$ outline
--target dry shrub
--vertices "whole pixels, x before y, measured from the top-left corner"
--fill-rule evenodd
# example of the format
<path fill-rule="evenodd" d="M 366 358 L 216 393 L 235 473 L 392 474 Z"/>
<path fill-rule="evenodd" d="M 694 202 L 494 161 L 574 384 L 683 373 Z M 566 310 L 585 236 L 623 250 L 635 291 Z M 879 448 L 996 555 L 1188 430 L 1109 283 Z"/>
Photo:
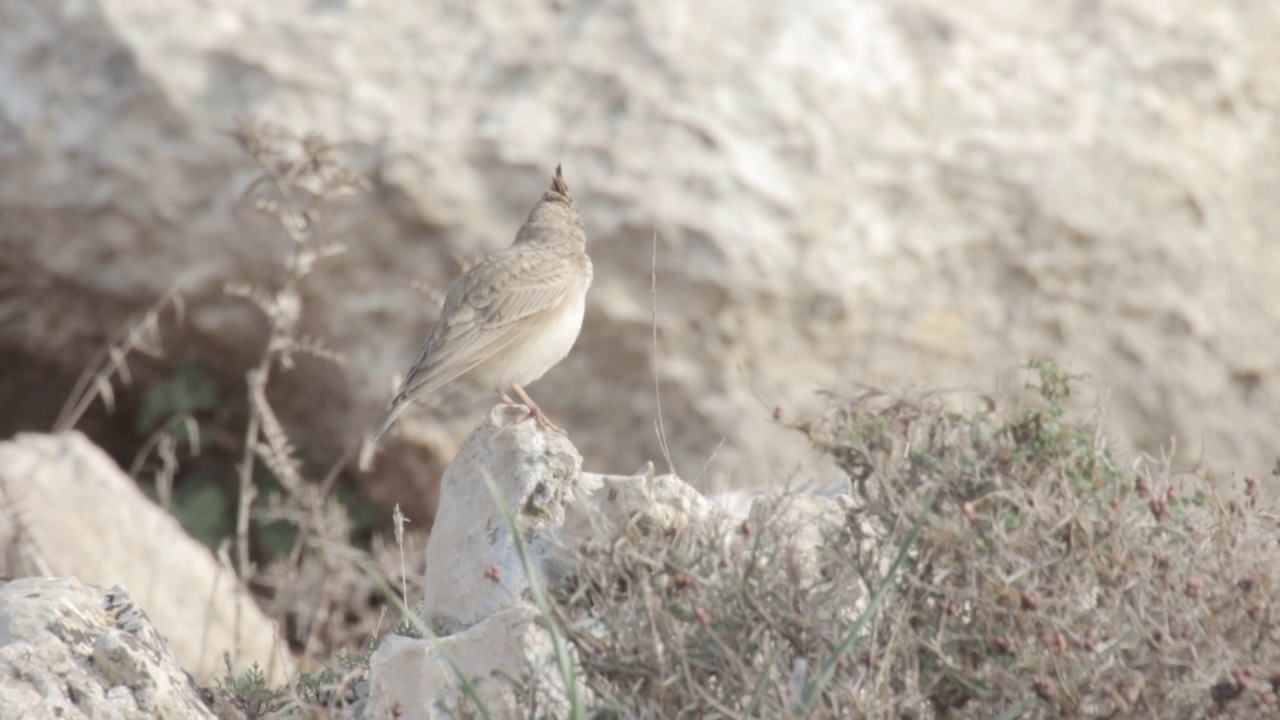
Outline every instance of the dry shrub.
<path fill-rule="evenodd" d="M 269 688 L 261 669 L 239 667 L 233 657 L 215 692 L 247 717 L 260 717 L 287 706 L 341 707 L 355 698 L 354 686 L 367 674 L 367 650 L 401 620 L 395 611 L 388 618 L 386 586 L 405 597 L 420 597 L 425 538 L 421 532 L 390 540 L 372 532 L 370 514 L 343 474 L 354 446 L 323 475 L 316 476 L 304 457 L 323 455 L 296 443 L 275 405 L 284 398 L 279 379 L 308 361 L 342 365 L 345 358 L 309 332 L 308 283 L 318 266 L 342 255 L 346 248 L 330 227 L 349 199 L 367 191 L 368 181 L 345 164 L 341 146 L 318 136 L 247 118 L 230 134 L 256 172 L 240 204 L 254 213 L 273 233 L 282 257 L 276 272 L 258 273 L 255 282 L 227 282 L 227 303 L 249 303 L 260 311 L 269 331 L 252 366 L 245 368 L 244 394 L 222 392 L 204 367 L 217 365 L 225 359 L 188 357 L 178 362 L 171 382 L 152 381 L 146 388 L 137 425 L 149 433 L 133 463 L 132 476 L 153 475 L 158 500 L 233 569 L 280 628 L 305 673 L 287 688 Z M 115 335 L 82 375 L 58 422 L 58 430 L 72 427 L 97 403 L 114 412 L 117 392 L 134 381 L 130 361 L 163 359 L 177 342 L 162 332 L 180 324 L 185 306 L 181 295 L 169 292 Z"/>
<path fill-rule="evenodd" d="M 375 534 L 365 549 L 357 539 L 363 532 L 352 512 L 360 507 L 341 477 L 357 446 L 352 444 L 323 477 L 310 477 L 302 460 L 306 450 L 295 445 L 274 407 L 271 387 L 277 378 L 308 359 L 341 365 L 345 359 L 318 338 L 305 334 L 309 278 L 319 265 L 344 253 L 345 245 L 331 234 L 330 225 L 344 199 L 367 191 L 368 181 L 342 162 L 340 147 L 315 134 L 300 134 L 270 123 L 246 119 L 232 135 L 259 171 L 243 201 L 278 229 L 285 249 L 283 269 L 269 285 L 227 284 L 226 293 L 257 306 L 271 329 L 256 364 L 246 372 L 248 414 L 236 464 L 237 487 L 234 534 L 223 543 L 235 549 L 235 567 L 295 650 L 303 673 L 284 688 L 269 688 L 260 671 L 231 667 L 215 689 L 214 698 L 247 717 L 340 716 L 362 693 L 358 690 L 367 676 L 369 651 L 402 620 L 397 612 L 387 613 L 389 592 L 405 598 L 421 596 L 424 535 L 396 533 L 395 542 Z"/>
<path fill-rule="evenodd" d="M 1069 717 L 1276 717 L 1280 672 L 1276 515 L 1262 509 L 1256 478 L 1236 498 L 1218 498 L 1202 476 L 1175 482 L 1167 466 L 1144 458 L 1125 468 L 1117 464 L 1096 427 L 1067 419 L 1060 406 L 1073 380 L 1049 363 L 1036 363 L 1027 407 L 953 413 L 938 394 L 894 397 L 870 390 L 833 400 L 825 418 L 799 427 L 855 480 L 845 526 L 820 549 L 814 574 L 783 545 L 767 541 L 769 528 L 740 527 L 728 534 L 710 522 L 659 535 L 601 538 L 578 551 L 578 571 L 554 585 L 557 621 L 568 631 L 598 718 L 727 717 L 916 718 Z M 868 612 L 866 600 L 882 590 L 886 601 Z M 925 522 L 913 542 L 908 535 L 918 519 Z M 900 554 L 904 561 L 894 573 L 889 562 Z"/>
<path fill-rule="evenodd" d="M 302 134 L 271 124 L 247 119 L 233 136 L 260 172 L 246 193 L 245 202 L 275 224 L 287 241 L 283 273 L 272 288 L 229 284 L 226 292 L 254 303 L 268 320 L 271 331 L 258 363 L 247 372 L 249 416 L 237 472 L 240 478 L 236 530 L 237 567 L 243 579 L 252 582 L 269 614 L 282 623 L 306 666 L 314 666 L 340 649 L 366 648 L 377 633 L 388 631 L 399 619 L 386 620 L 381 578 L 399 590 L 419 590 L 422 536 L 410 536 L 408 554 L 415 561 L 410 567 L 404 563 L 406 550 L 375 536 L 368 550 L 352 546 L 356 528 L 347 503 L 340 502 L 338 480 L 356 448 L 352 446 L 322 478 L 305 477 L 300 455 L 275 411 L 267 389 L 275 373 L 290 372 L 302 356 L 339 364 L 345 360 L 322 341 L 303 332 L 306 297 L 303 286 L 317 265 L 344 253 L 344 243 L 330 237 L 329 224 L 343 199 L 366 192 L 369 182 L 343 162 L 339 146 L 315 134 Z M 254 554 L 255 543 L 272 549 Z M 259 477 L 269 477 L 265 490 Z"/>
<path fill-rule="evenodd" d="M 281 378 L 306 363 L 344 364 L 346 359 L 307 329 L 318 325 L 309 317 L 312 273 L 345 252 L 344 240 L 334 231 L 335 219 L 350 211 L 349 202 L 369 189 L 369 181 L 346 164 L 342 144 L 249 117 L 228 135 L 242 150 L 254 173 L 238 208 L 250 210 L 259 225 L 246 229 L 280 249 L 280 261 L 241 275 L 224 285 L 227 303 L 249 303 L 259 311 L 269 332 L 239 385 L 218 382 L 239 369 L 238 353 L 199 356 L 203 344 L 187 347 L 173 331 L 182 327 L 186 299 L 172 290 L 113 334 L 80 376 L 55 425 L 56 432 L 74 428 L 95 405 L 112 414 L 135 410 L 134 426 L 144 435 L 129 472 L 196 538 L 207 544 L 253 593 L 269 617 L 276 621 L 303 671 L 284 688 L 271 688 L 261 667 L 241 667 L 239 658 L 226 657 L 227 673 L 209 691 L 221 717 L 325 717 L 327 711 L 342 712 L 363 693 L 370 649 L 403 621 L 391 600 L 421 597 L 427 522 L 414 526 L 421 531 L 404 533 L 398 506 L 394 540 L 376 532 L 373 509 L 360 497 L 345 469 L 357 446 L 353 445 L 322 475 L 308 459 L 335 454 L 296 443 L 285 416 L 276 410 L 291 390 Z M 172 366 L 170 378 L 145 365 Z"/>

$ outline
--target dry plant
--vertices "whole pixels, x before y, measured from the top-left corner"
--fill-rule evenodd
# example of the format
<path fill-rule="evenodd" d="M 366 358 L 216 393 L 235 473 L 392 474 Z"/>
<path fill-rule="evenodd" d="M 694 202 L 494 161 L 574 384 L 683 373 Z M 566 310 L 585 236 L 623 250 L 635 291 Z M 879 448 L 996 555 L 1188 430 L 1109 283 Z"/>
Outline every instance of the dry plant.
<path fill-rule="evenodd" d="M 405 565 L 405 557 L 421 559 L 423 538 L 402 532 L 407 519 L 396 509 L 394 546 L 375 536 L 369 550 L 352 546 L 353 522 L 347 507 L 336 498 L 337 478 L 358 447 L 350 447 L 323 479 L 306 478 L 295 447 L 272 406 L 267 391 L 273 372 L 291 370 L 299 354 L 341 364 L 343 358 L 301 330 L 304 311 L 302 287 L 317 264 L 342 253 L 344 246 L 325 237 L 326 222 L 338 199 L 363 191 L 368 183 L 339 160 L 337 147 L 314 135 L 301 136 L 278 126 L 245 120 L 233 136 L 262 173 L 246 193 L 247 201 L 279 226 L 290 242 L 282 281 L 274 289 L 228 284 L 227 293 L 253 302 L 267 319 L 271 331 L 258 361 L 247 373 L 249 416 L 237 472 L 239 483 L 235 538 L 236 564 L 243 578 L 265 596 L 266 611 L 287 629 L 289 639 L 300 648 L 303 667 L 324 667 L 320 672 L 306 672 L 286 689 L 268 689 L 260 673 L 229 671 L 219 689 L 228 702 L 249 716 L 266 712 L 335 712 L 357 698 L 355 688 L 367 675 L 368 656 L 383 629 L 385 589 L 395 587 L 407 598 L 421 593 L 422 567 Z M 264 568 L 256 567 L 252 551 L 254 528 L 283 528 L 291 537 L 288 550 L 268 559 Z M 263 492 L 258 487 L 264 477 L 275 481 L 283 492 Z"/>
<path fill-rule="evenodd" d="M 301 499 L 303 480 L 295 449 L 265 395 L 271 373 L 277 366 L 286 371 L 294 367 L 296 354 L 304 354 L 341 364 L 342 358 L 317 339 L 301 333 L 303 304 L 300 287 L 318 263 L 344 252 L 344 245 L 326 240 L 322 232 L 334 198 L 361 191 L 368 182 L 340 162 L 332 146 L 317 135 L 299 136 L 279 126 L 243 120 L 233 136 L 262 172 L 245 194 L 255 209 L 273 219 L 292 242 L 281 285 L 272 290 L 240 284 L 227 284 L 226 293 L 252 301 L 268 320 L 270 332 L 258 362 L 246 375 L 250 410 L 239 471 L 240 489 L 236 526 L 237 568 L 242 578 L 250 581 L 256 572 L 250 561 L 248 536 L 250 512 L 258 493 L 253 479 L 256 461 L 262 461 L 290 494 Z M 310 504 L 315 514 L 323 508 Z"/>
<path fill-rule="evenodd" d="M 397 512 L 395 542 L 375 536 L 366 550 L 353 545 L 354 524 L 338 481 L 354 447 L 321 478 L 306 478 L 297 448 L 272 404 L 268 390 L 274 375 L 294 369 L 300 355 L 340 364 L 344 360 L 321 340 L 304 333 L 304 284 L 319 264 L 342 253 L 344 247 L 327 236 L 327 222 L 341 199 L 365 191 L 368 181 L 341 162 L 339 148 L 317 135 L 302 135 L 269 123 L 245 119 L 231 135 L 258 169 L 258 177 L 245 192 L 244 201 L 271 221 L 286 240 L 283 267 L 270 287 L 231 283 L 225 286 L 226 295 L 252 302 L 264 316 L 270 332 L 257 360 L 246 373 L 246 424 L 240 436 L 221 425 L 202 428 L 195 411 L 222 410 L 215 383 L 201 372 L 199 358 L 184 359 L 169 386 L 150 378 L 137 424 L 149 435 L 136 454 L 129 473 L 136 478 L 151 471 L 162 507 L 173 508 L 174 484 L 182 482 L 182 464 L 200 453 L 202 438 L 214 437 L 214 446 L 229 456 L 206 459 L 219 469 L 234 465 L 237 488 L 233 536 L 218 548 L 218 555 L 241 576 L 299 651 L 301 667 L 325 669 L 302 674 L 289 688 L 269 688 L 260 669 L 229 670 L 213 693 L 221 704 L 251 718 L 306 705 L 308 713 L 339 708 L 355 698 L 354 686 L 367 674 L 368 650 L 376 643 L 387 608 L 381 587 L 396 587 L 405 598 L 421 594 L 423 537 L 402 532 L 407 519 Z M 183 325 L 184 298 L 171 290 L 114 335 L 81 375 L 55 425 L 55 432 L 73 428 L 96 401 L 114 412 L 119 391 L 136 382 L 130 359 L 165 360 L 164 331 Z M 203 523 L 216 525 L 222 519 L 205 517 L 219 508 L 189 508 Z M 218 411 L 222 424 L 236 415 Z"/>
<path fill-rule="evenodd" d="M 295 448 L 268 399 L 267 389 L 273 372 L 293 369 L 297 354 L 341 364 L 343 358 L 301 330 L 304 308 L 301 287 L 318 263 L 343 253 L 343 246 L 326 238 L 324 230 L 337 199 L 364 191 L 367 181 L 340 161 L 336 147 L 315 135 L 299 135 L 278 126 L 245 121 L 233 135 L 262 173 L 246 193 L 246 200 L 279 226 L 290 242 L 281 283 L 272 289 L 229 284 L 227 293 L 251 301 L 263 312 L 271 329 L 258 363 L 247 372 L 249 415 L 238 472 L 240 488 L 236 518 L 236 563 L 242 577 L 269 595 L 268 611 L 290 628 L 290 638 L 302 648 L 304 662 L 328 657 L 336 648 L 349 647 L 373 633 L 379 621 L 380 595 L 361 567 L 371 563 L 389 577 L 401 576 L 395 585 L 407 593 L 415 589 L 418 571 L 403 566 L 404 540 L 397 532 L 397 548 L 375 540 L 370 552 L 351 546 L 352 522 L 346 507 L 334 497 L 335 481 L 356 448 L 352 447 L 318 483 L 305 478 Z M 282 523 L 293 530 L 292 546 L 259 571 L 252 562 L 250 528 L 254 521 L 260 524 Z M 261 500 L 257 479 L 264 468 L 284 492 Z"/>
<path fill-rule="evenodd" d="M 666 433 L 663 412 L 659 376 L 659 351 L 657 293 L 657 244 L 658 236 L 655 230 L 652 242 L 651 275 L 651 305 L 652 309 L 651 324 L 652 329 L 651 366 L 654 388 L 656 415 L 654 423 L 656 436 L 669 472 L 678 476 L 670 451 Z"/>
<path fill-rule="evenodd" d="M 832 399 L 826 416 L 797 427 L 855 480 L 845 523 L 813 557 L 798 557 L 766 527 L 743 526 L 728 534 L 711 522 L 647 536 L 630 531 L 578 548 L 576 570 L 553 586 L 554 614 L 572 643 L 595 717 L 1013 718 L 1018 717 L 1122 718 L 1275 717 L 1280 711 L 1280 588 L 1276 583 L 1277 515 L 1261 506 L 1259 482 L 1248 477 L 1238 497 L 1218 498 L 1208 477 L 1175 477 L 1167 464 L 1146 458 L 1121 466 L 1096 426 L 1066 418 L 1062 406 L 1073 380 L 1050 363 L 1036 363 L 1023 407 L 954 413 L 940 394 L 891 395 L 868 389 Z M 543 707 L 532 683 L 517 687 L 530 708 Z"/>
<path fill-rule="evenodd" d="M 101 400 L 109 412 L 115 409 L 115 383 L 130 385 L 133 380 L 128 362 L 130 355 L 138 354 L 159 360 L 164 354 L 161 333 L 165 311 L 171 309 L 175 324 L 181 325 L 185 308 L 182 296 L 172 289 L 164 294 L 150 307 L 129 321 L 109 339 L 105 346 L 95 355 L 77 380 L 51 430 L 57 434 L 74 428 L 94 401 Z"/>
<path fill-rule="evenodd" d="M 166 311 L 171 312 L 173 324 L 181 325 L 184 312 L 183 297 L 171 289 L 145 310 L 128 320 L 91 359 L 78 378 L 62 407 L 51 429 L 51 433 L 62 433 L 74 429 L 94 403 L 100 401 L 108 412 L 114 412 L 116 404 L 116 384 L 126 388 L 134 382 L 134 376 L 129 363 L 132 355 L 138 355 L 155 360 L 164 358 L 162 330 L 166 323 Z M 14 527 L 13 559 L 5 565 L 8 570 L 43 575 L 55 574 L 46 559 L 34 542 L 26 520 L 17 510 L 17 505 L 0 490 L 0 510 Z M 155 452 L 160 456 L 162 465 L 157 475 L 157 487 L 168 487 L 173 465 L 176 460 L 176 443 L 166 427 L 164 432 L 158 431 L 148 438 L 135 463 L 134 476 L 150 453 Z M 193 453 L 199 436 L 192 434 Z"/>

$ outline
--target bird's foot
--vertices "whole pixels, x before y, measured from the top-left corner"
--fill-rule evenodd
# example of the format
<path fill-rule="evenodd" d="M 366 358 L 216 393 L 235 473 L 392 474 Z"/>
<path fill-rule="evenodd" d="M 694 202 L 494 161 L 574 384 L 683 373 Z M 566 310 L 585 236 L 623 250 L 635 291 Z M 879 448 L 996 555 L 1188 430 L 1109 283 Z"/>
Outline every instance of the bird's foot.
<path fill-rule="evenodd" d="M 528 409 L 528 415 L 520 420 L 521 422 L 530 418 L 534 419 L 539 427 L 545 431 L 552 431 L 563 435 L 567 435 L 566 431 L 556 425 L 549 420 L 540 408 L 528 395 L 520 385 L 512 383 L 511 388 Z"/>
<path fill-rule="evenodd" d="M 541 410 L 535 407 L 530 409 L 529 417 L 533 418 L 539 427 L 545 431 L 551 431 L 563 435 L 567 435 L 566 431 L 558 426 L 551 422 Z"/>

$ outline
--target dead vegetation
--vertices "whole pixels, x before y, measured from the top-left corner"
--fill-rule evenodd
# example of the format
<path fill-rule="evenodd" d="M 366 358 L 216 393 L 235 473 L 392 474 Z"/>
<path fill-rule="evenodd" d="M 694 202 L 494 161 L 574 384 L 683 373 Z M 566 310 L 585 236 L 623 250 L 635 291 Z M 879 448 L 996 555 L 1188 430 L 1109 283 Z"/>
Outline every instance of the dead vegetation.
<path fill-rule="evenodd" d="M 1179 474 L 1153 459 L 1117 460 L 1098 427 L 1066 417 L 1061 405 L 1073 381 L 1050 363 L 1033 365 L 1026 403 L 958 413 L 930 393 L 897 396 L 869 390 L 831 399 L 827 415 L 796 427 L 851 477 L 855 491 L 842 529 L 825 540 L 812 575 L 802 559 L 765 540 L 771 528 L 691 526 L 659 535 L 607 537 L 579 550 L 577 570 L 552 586 L 547 621 L 556 623 L 572 646 L 592 718 L 752 718 L 1274 717 L 1280 710 L 1280 617 L 1277 604 L 1277 516 L 1261 505 L 1259 482 L 1247 477 L 1233 497 L 1213 495 L 1209 478 Z M 272 408 L 266 387 L 302 355 L 339 363 L 343 359 L 298 329 L 305 309 L 299 289 L 314 267 L 343 251 L 322 233 L 329 202 L 364 187 L 323 140 L 248 122 L 234 135 L 263 174 L 246 199 L 278 224 L 287 243 L 285 273 L 277 287 L 227 286 L 229 295 L 257 305 L 272 327 L 259 361 L 247 374 L 246 422 L 222 448 L 222 468 L 234 477 L 234 501 L 221 505 L 234 520 L 209 538 L 281 625 L 309 671 L 287 691 L 266 689 L 259 677 L 230 670 L 219 690 L 225 704 L 251 717 L 305 705 L 333 709 L 350 700 L 374 638 L 390 629 L 382 587 L 396 588 L 409 600 L 420 596 L 417 548 L 378 539 L 359 547 L 351 504 L 340 501 L 339 467 L 324 477 L 307 477 L 295 446 Z M 181 507 L 182 466 L 201 448 L 203 406 L 172 402 L 156 417 L 137 468 L 152 471 L 161 501 Z M 68 405 L 70 423 L 94 400 L 111 402 L 113 384 L 128 380 L 128 354 L 161 352 L 155 317 L 165 308 L 181 311 L 181 298 L 167 298 L 107 351 Z M 534 718 L 549 706 L 534 684 L 512 679 Z M 390 583 L 369 577 L 375 567 Z"/>
<path fill-rule="evenodd" d="M 1280 629 L 1276 587 L 1277 516 L 1259 505 L 1258 480 L 1248 477 L 1235 497 L 1214 496 L 1205 477 L 1175 477 L 1166 465 L 1146 459 L 1120 465 L 1096 427 L 1064 417 L 1061 405 L 1073 381 L 1050 363 L 1036 363 L 1026 407 L 966 413 L 951 412 L 937 395 L 893 396 L 871 390 L 833 400 L 826 417 L 798 428 L 849 473 L 856 489 L 844 527 L 820 550 L 819 573 L 808 581 L 797 558 L 760 541 L 767 529 L 744 526 L 728 537 L 709 525 L 651 537 L 604 538 L 580 552 L 578 573 L 554 586 L 557 622 L 569 630 L 595 717 L 1013 718 L 1018 717 L 1275 717 L 1280 683 Z"/>
<path fill-rule="evenodd" d="M 342 162 L 340 148 L 316 135 L 300 135 L 276 126 L 247 119 L 231 134 L 258 172 L 242 202 L 277 229 L 282 269 L 270 287 L 233 282 L 226 285 L 227 302 L 249 302 L 261 312 L 269 332 L 240 389 L 222 387 L 197 358 L 171 356 L 171 332 L 181 328 L 184 305 L 180 293 L 168 294 L 115 335 L 78 382 L 57 423 L 57 430 L 70 429 L 96 403 L 114 412 L 121 392 L 137 396 L 135 428 L 145 434 L 130 473 L 195 536 L 205 541 L 254 592 L 262 607 L 275 619 L 306 672 L 291 689 L 269 689 L 258 669 L 228 666 L 228 674 L 215 690 L 221 705 L 251 718 L 302 705 L 336 708 L 352 699 L 351 687 L 363 675 L 369 647 L 399 622 L 399 612 L 389 612 L 385 586 L 411 597 L 420 596 L 422 534 L 396 534 L 396 540 L 374 531 L 378 521 L 342 475 L 348 455 L 322 475 L 307 472 L 303 448 L 297 447 L 275 409 L 269 387 L 280 374 L 291 372 L 299 362 L 343 363 L 345 359 L 305 331 L 305 283 L 317 266 L 341 255 L 345 247 L 326 232 L 329 220 L 344 198 L 364 191 L 369 183 Z M 153 366 L 171 363 L 172 377 L 148 375 L 137 388 L 131 363 L 142 360 Z"/>

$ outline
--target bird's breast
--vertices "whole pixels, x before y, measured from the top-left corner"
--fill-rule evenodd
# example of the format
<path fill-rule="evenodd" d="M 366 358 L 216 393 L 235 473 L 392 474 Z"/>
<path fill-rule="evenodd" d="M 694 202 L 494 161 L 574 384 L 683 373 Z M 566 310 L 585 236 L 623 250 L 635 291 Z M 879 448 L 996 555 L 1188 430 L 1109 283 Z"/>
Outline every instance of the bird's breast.
<path fill-rule="evenodd" d="M 489 370 L 492 375 L 491 386 L 502 388 L 513 382 L 523 385 L 534 382 L 568 355 L 580 333 L 585 311 L 585 293 L 575 293 L 576 297 L 567 300 L 559 307 L 538 320 L 536 326 L 530 328 L 518 345 L 502 355 Z"/>

